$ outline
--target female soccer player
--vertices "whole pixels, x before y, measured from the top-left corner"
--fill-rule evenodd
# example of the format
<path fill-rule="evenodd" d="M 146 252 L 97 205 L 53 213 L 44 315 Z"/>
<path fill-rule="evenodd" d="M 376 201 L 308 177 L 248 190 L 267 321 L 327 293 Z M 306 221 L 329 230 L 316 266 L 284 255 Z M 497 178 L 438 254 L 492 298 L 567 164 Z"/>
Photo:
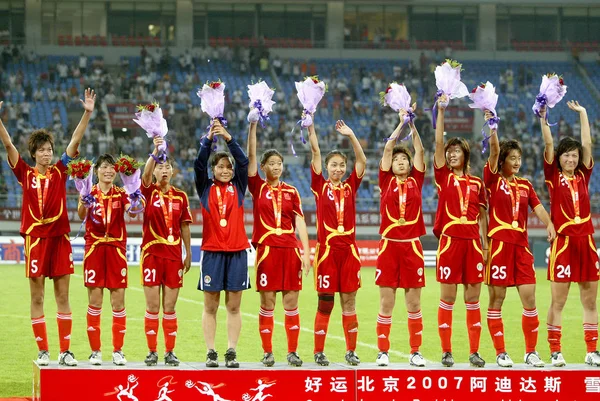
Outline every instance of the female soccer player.
<path fill-rule="evenodd" d="M 287 362 L 292 366 L 302 366 L 302 361 L 296 352 L 300 327 L 298 304 L 299 292 L 302 288 L 302 269 L 308 275 L 310 268 L 310 253 L 308 234 L 303 214 L 300 196 L 296 188 L 280 180 L 283 170 L 283 156 L 275 149 L 265 150 L 260 161 L 260 169 L 266 174 L 263 180 L 258 173 L 256 150 L 256 136 L 257 122 L 252 122 L 249 127 L 248 144 L 248 186 L 254 200 L 253 204 L 254 224 L 252 242 L 256 249 L 256 287 L 260 294 L 259 328 L 264 354 L 262 362 L 265 366 L 273 366 L 274 360 L 272 349 L 272 336 L 274 325 L 273 315 L 276 301 L 276 293 L 281 290 L 283 304 L 285 311 L 285 326 L 288 342 Z M 301 257 L 295 233 L 297 229 L 305 253 Z"/>
<path fill-rule="evenodd" d="M 170 182 L 173 174 L 173 167 L 170 159 L 158 165 L 153 157 L 149 157 L 144 168 L 142 179 L 141 191 L 147 202 L 144 212 L 143 229 L 143 236 L 141 248 L 141 276 L 146 302 L 146 311 L 144 325 L 149 353 L 145 359 L 146 366 L 155 366 L 158 361 L 157 347 L 158 315 L 162 302 L 163 314 L 162 324 L 165 343 L 164 365 L 178 366 L 180 362 L 173 352 L 177 333 L 177 318 L 175 309 L 179 291 L 183 284 L 183 275 L 189 271 L 191 264 L 191 252 L 190 245 L 191 235 L 189 226 L 192 221 L 188 198 L 185 192 L 172 186 Z M 158 155 L 160 146 L 165 141 L 157 136 L 154 140 L 154 156 Z M 182 254 L 182 241 L 185 248 L 185 259 Z"/>
<path fill-rule="evenodd" d="M 567 300 L 571 283 L 578 283 L 583 311 L 583 328 L 587 351 L 584 363 L 594 366 L 600 366 L 600 354 L 597 349 L 598 327 L 597 297 L 598 283 L 600 274 L 598 257 L 593 236 L 594 230 L 591 220 L 590 200 L 588 189 L 593 167 L 591 134 L 586 109 L 576 101 L 569 101 L 568 107 L 579 114 L 581 126 L 581 142 L 571 137 L 561 139 L 555 151 L 552 135 L 546 119 L 546 109 L 542 110 L 540 119 L 545 147 L 544 174 L 550 196 L 552 221 L 557 229 L 557 238 L 552 244 L 548 267 L 548 278 L 551 282 L 552 301 L 548 313 L 547 326 L 552 366 L 564 366 L 566 363 L 561 351 L 561 335 L 562 311 Z"/>
<path fill-rule="evenodd" d="M 241 320 L 240 307 L 243 290 L 250 288 L 248 270 L 247 249 L 249 245 L 245 230 L 243 202 L 248 182 L 248 159 L 239 145 L 216 118 L 207 136 L 201 139 L 200 149 L 194 165 L 197 192 L 202 205 L 203 221 L 202 249 L 203 253 L 198 289 L 204 292 L 204 308 L 202 320 L 204 336 L 207 347 L 206 367 L 218 367 L 218 355 L 215 349 L 216 317 L 220 301 L 221 291 L 225 291 L 227 315 L 228 348 L 225 354 L 225 365 L 229 368 L 238 368 L 236 348 L 241 328 Z M 216 151 L 211 160 L 212 180 L 208 175 L 208 167 L 214 135 L 224 138 L 231 153 Z"/>
<path fill-rule="evenodd" d="M 114 157 L 108 153 L 99 157 L 94 166 L 94 172 L 98 178 L 98 183 L 92 187 L 91 193 L 95 201 L 95 207 L 88 209 L 81 200 L 78 206 L 78 214 L 81 219 L 86 219 L 84 262 L 84 283 L 88 290 L 87 334 L 92 352 L 88 361 L 93 365 L 102 365 L 100 320 L 102 309 L 104 288 L 109 289 L 113 317 L 112 324 L 113 346 L 112 360 L 115 365 L 125 365 L 126 361 L 122 349 L 126 327 L 125 292 L 128 283 L 126 249 L 127 235 L 124 216 L 130 207 L 130 201 L 124 189 L 112 185 L 116 176 Z M 135 211 L 141 211 L 142 205 Z"/>
<path fill-rule="evenodd" d="M 37 359 L 38 366 L 46 366 L 49 362 L 49 350 L 44 312 L 45 278 L 54 279 L 54 291 L 57 308 L 57 318 L 60 348 L 59 365 L 76 366 L 77 362 L 69 349 L 71 336 L 72 321 L 69 300 L 69 288 L 70 274 L 74 273 L 71 245 L 69 241 L 70 226 L 67 211 L 66 195 L 67 165 L 77 155 L 79 146 L 93 111 L 96 97 L 94 91 L 88 88 L 85 92 L 82 102 L 84 113 L 64 153 L 56 164 L 51 164 L 54 153 L 54 140 L 52 134 L 43 129 L 32 132 L 28 141 L 29 153 L 35 163 L 35 167 L 30 167 L 23 161 L 4 126 L 0 120 L 0 137 L 8 155 L 8 162 L 23 190 L 20 233 L 25 242 L 26 275 L 29 279 L 31 302 L 31 323 L 39 351 Z"/>
<path fill-rule="evenodd" d="M 548 233 L 548 241 L 553 241 L 557 235 L 548 214 L 541 203 L 531 183 L 525 178 L 517 177 L 521 164 L 522 149 L 516 139 L 499 142 L 496 129 L 490 131 L 490 155 L 484 169 L 484 181 L 489 194 L 489 255 L 485 277 L 485 281 L 488 286 L 489 298 L 487 317 L 488 328 L 496 351 L 496 363 L 502 367 L 510 367 L 514 364 L 505 349 L 504 330 L 501 309 L 506 295 L 507 287 L 516 286 L 523 306 L 522 319 L 522 329 L 525 337 L 526 351 L 523 361 L 528 365 L 543 368 L 544 364 L 536 350 L 539 321 L 535 297 L 535 286 L 536 280 L 533 255 L 529 249 L 527 229 L 528 206 L 532 209 L 541 221 L 546 225 Z M 486 111 L 486 120 L 493 116 Z"/>
<path fill-rule="evenodd" d="M 438 312 L 438 327 L 442 348 L 442 364 L 449 367 L 454 365 L 451 342 L 452 324 L 452 313 L 457 293 L 457 284 L 464 284 L 464 299 L 467 311 L 466 316 L 470 349 L 469 363 L 476 367 L 483 367 L 485 362 L 478 353 L 481 330 L 481 317 L 479 299 L 484 272 L 484 262 L 487 256 L 487 247 L 482 248 L 482 239 L 487 237 L 487 225 L 485 189 L 481 179 L 469 174 L 470 147 L 466 140 L 457 137 L 451 138 L 444 144 L 444 113 L 448 100 L 444 94 L 438 103 L 437 125 L 435 135 L 434 173 L 439 198 L 434 229 L 434 233 L 440 240 L 438 249 L 436 277 L 441 287 L 441 297 Z"/>
<path fill-rule="evenodd" d="M 402 125 L 400 122 L 385 147 L 379 170 L 379 184 L 381 192 L 381 204 L 380 208 L 381 218 L 380 232 L 382 236 L 377 262 L 376 283 L 380 288 L 380 307 L 377 323 L 377 332 L 379 353 L 376 362 L 380 366 L 387 366 L 389 362 L 388 352 L 390 347 L 389 337 L 393 310 L 395 303 L 397 288 L 403 288 L 405 292 L 405 301 L 408 313 L 409 342 L 411 347 L 410 364 L 414 366 L 425 366 L 425 360 L 419 351 L 422 340 L 423 325 L 420 304 L 421 287 L 425 287 L 424 258 L 420 237 L 426 233 L 422 213 L 421 191 L 425 175 L 424 150 L 420 137 L 413 122 L 408 124 L 411 131 L 414 150 L 414 162 L 410 150 L 404 145 L 394 146 Z M 404 121 L 406 110 L 400 110 L 400 121 Z M 412 108 L 416 111 L 416 103 Z"/>
<path fill-rule="evenodd" d="M 317 137 L 313 124 L 308 129 L 312 155 L 311 168 L 311 189 L 314 193 L 317 209 L 317 248 L 315 253 L 314 266 L 315 283 L 319 298 L 314 327 L 314 359 L 318 365 L 327 366 L 329 361 L 323 351 L 330 317 L 334 304 L 334 293 L 339 291 L 342 308 L 342 321 L 346 342 L 347 351 L 345 357 L 348 364 L 357 365 L 361 362 L 355 352 L 358 328 L 358 322 L 355 307 L 356 292 L 360 286 L 360 261 L 355 238 L 355 214 L 356 195 L 365 171 L 366 157 L 360 144 L 354 133 L 343 121 L 338 120 L 335 127 L 338 132 L 349 139 L 355 154 L 355 165 L 349 177 L 343 181 L 346 170 L 347 156 L 337 150 L 330 151 L 324 159 L 329 179 L 323 178 L 321 155 Z"/>

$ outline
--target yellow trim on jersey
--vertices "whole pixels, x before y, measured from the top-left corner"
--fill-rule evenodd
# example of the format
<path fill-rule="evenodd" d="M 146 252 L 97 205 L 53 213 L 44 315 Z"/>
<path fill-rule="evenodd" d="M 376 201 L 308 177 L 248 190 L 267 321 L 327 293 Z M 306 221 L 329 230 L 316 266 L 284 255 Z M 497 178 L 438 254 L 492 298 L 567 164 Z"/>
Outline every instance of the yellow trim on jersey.
<path fill-rule="evenodd" d="M 552 244 L 549 267 L 550 279 L 552 281 L 554 281 L 554 269 L 557 257 L 564 252 L 567 247 L 569 243 L 569 237 L 565 235 L 565 242 L 562 248 L 557 252 L 557 245 L 558 241 L 556 239 Z"/>
<path fill-rule="evenodd" d="M 276 234 L 276 228 L 270 226 L 265 223 L 261 215 L 260 220 L 261 224 L 262 223 L 263 227 L 267 229 L 267 231 L 258 241 L 259 244 L 263 242 L 269 235 Z M 282 234 L 293 234 L 295 231 L 293 227 L 288 230 L 286 230 L 282 229 Z"/>
<path fill-rule="evenodd" d="M 416 255 L 420 256 L 420 257 L 424 262 L 424 254 L 420 252 L 416 244 L 417 244 L 417 240 L 413 240 L 415 241 L 411 241 L 411 243 L 413 250 Z"/>
<path fill-rule="evenodd" d="M 381 248 L 378 253 L 378 257 L 379 256 L 384 253 L 384 252 L 387 247 L 388 243 L 388 239 L 383 238 L 384 243 L 383 244 Z"/>
<path fill-rule="evenodd" d="M 479 246 L 476 240 L 474 239 L 472 240 L 473 244 L 473 245 L 476 251 L 479 252 L 483 257 L 483 252 L 481 248 Z"/>
<path fill-rule="evenodd" d="M 561 233 L 566 227 L 577 224 L 573 219 L 567 215 L 562 206 L 560 204 L 560 208 L 563 215 L 568 221 L 561 226 L 560 227 L 556 232 Z M 588 222 L 591 218 L 591 214 L 590 214 L 586 217 L 581 219 L 581 222 L 578 224 L 582 224 Z"/>
<path fill-rule="evenodd" d="M 447 239 L 447 241 L 443 249 L 440 251 L 439 245 L 438 246 L 437 257 L 438 261 L 440 257 L 450 246 L 451 241 L 451 237 L 447 236 L 442 236 Z M 440 242 L 439 244 L 441 244 L 441 240 Z"/>
<path fill-rule="evenodd" d="M 499 226 L 493 229 L 488 233 L 488 237 L 490 237 L 494 234 L 501 230 L 506 229 L 515 231 L 521 233 L 525 232 L 525 228 L 518 227 L 513 229 L 512 224 L 507 223 L 503 221 L 497 216 L 496 211 L 494 208 L 493 216 L 494 220 L 499 224 Z"/>
<path fill-rule="evenodd" d="M 597 251 L 595 244 L 594 244 L 592 235 L 588 235 L 588 242 L 590 246 L 590 247 L 594 252 L 598 252 Z"/>
<path fill-rule="evenodd" d="M 472 220 L 474 221 L 467 220 L 467 222 L 465 223 L 461 223 L 460 218 L 454 216 L 450 213 L 448 209 L 448 205 L 447 204 L 445 205 L 446 209 L 446 213 L 448 217 L 452 220 L 443 227 L 442 232 L 443 233 L 452 226 L 457 224 L 468 225 L 473 225 L 478 224 L 478 220 Z"/>
<path fill-rule="evenodd" d="M 159 236 L 156 233 L 152 227 L 153 226 L 149 223 L 148 227 L 149 227 L 151 233 L 155 239 L 155 240 L 149 242 L 142 248 L 142 252 L 146 250 L 151 246 L 157 244 L 161 244 L 170 246 L 179 245 L 181 241 L 181 238 L 179 238 L 175 241 L 173 242 L 169 242 L 165 239 Z"/>
<path fill-rule="evenodd" d="M 299 248 L 294 248 L 294 250 L 300 261 L 302 262 L 302 258 L 299 251 Z"/>
<path fill-rule="evenodd" d="M 35 242 L 31 245 L 31 236 L 27 235 L 26 234 L 25 241 L 25 246 L 26 268 L 26 277 L 29 278 L 30 266 L 30 257 L 31 251 L 34 247 L 38 245 L 41 239 L 37 238 Z"/>
<path fill-rule="evenodd" d="M 485 280 L 486 284 L 490 285 L 490 277 L 492 261 L 498 254 L 502 251 L 504 243 L 503 241 L 497 241 L 499 242 L 499 246 L 498 247 L 491 256 L 492 257 L 488 257 L 486 268 Z M 494 240 L 490 239 L 489 249 L 493 249 L 492 245 Z"/>
<path fill-rule="evenodd" d="M 61 200 L 60 204 L 60 208 L 59 212 L 56 216 L 49 218 L 47 218 L 39 219 L 35 217 L 31 209 L 31 205 L 29 205 L 29 211 L 31 216 L 36 222 L 31 225 L 25 233 L 27 235 L 29 235 L 34 228 L 38 226 L 47 224 L 52 223 L 56 221 L 61 217 L 63 210 L 63 203 Z"/>
<path fill-rule="evenodd" d="M 353 256 L 360 262 L 358 263 L 362 262 L 360 260 L 360 255 L 359 257 L 358 252 L 355 247 L 353 243 L 352 245 L 350 245 L 352 252 Z"/>
<path fill-rule="evenodd" d="M 257 269 L 261 262 L 268 256 L 270 249 L 270 247 L 268 246 L 264 246 L 264 251 L 259 261 L 258 257 L 258 253 L 256 254 L 255 261 L 255 269 Z"/>
<path fill-rule="evenodd" d="M 404 223 L 400 223 L 400 219 L 396 219 L 391 216 L 387 206 L 386 207 L 386 213 L 389 220 L 393 222 L 392 224 L 387 227 L 381 235 L 384 236 L 391 230 L 396 227 L 400 227 L 405 226 L 412 225 L 418 222 L 418 220 L 421 215 L 421 209 L 420 207 L 417 215 L 415 219 L 411 221 L 405 221 Z"/>

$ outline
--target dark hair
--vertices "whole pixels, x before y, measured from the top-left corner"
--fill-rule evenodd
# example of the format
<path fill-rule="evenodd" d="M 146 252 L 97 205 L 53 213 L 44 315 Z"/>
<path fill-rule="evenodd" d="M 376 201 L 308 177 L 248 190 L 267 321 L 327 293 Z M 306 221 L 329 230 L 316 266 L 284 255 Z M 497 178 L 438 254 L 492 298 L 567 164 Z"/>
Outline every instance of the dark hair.
<path fill-rule="evenodd" d="M 327 166 L 328 163 L 332 157 L 336 156 L 340 156 L 345 161 L 343 162 L 347 162 L 347 156 L 342 152 L 338 150 L 332 150 L 326 155 L 325 160 L 325 165 Z"/>
<path fill-rule="evenodd" d="M 453 137 L 447 141 L 444 149 L 444 153 L 447 153 L 449 148 L 453 146 L 459 146 L 463 152 L 464 156 L 464 167 L 463 167 L 465 174 L 469 172 L 470 168 L 470 147 L 468 143 L 464 138 L 458 137 Z"/>
<path fill-rule="evenodd" d="M 560 140 L 556 149 L 556 155 L 558 167 L 559 170 L 562 171 L 562 167 L 560 165 L 560 156 L 565 153 L 575 150 L 577 150 L 579 155 L 578 164 L 576 168 L 576 171 L 583 168 L 583 157 L 582 159 L 583 152 L 583 148 L 581 142 L 571 137 L 567 136 Z"/>
<path fill-rule="evenodd" d="M 99 156 L 94 165 L 94 173 L 97 175 L 98 170 L 102 163 L 106 162 L 114 166 L 116 162 L 113 156 L 107 153 L 100 156 Z"/>
<path fill-rule="evenodd" d="M 231 154 L 227 152 L 223 151 L 219 151 L 219 152 L 214 153 L 211 159 L 211 169 L 214 169 L 218 163 L 222 158 L 228 158 L 233 167 L 234 163 Z"/>
<path fill-rule="evenodd" d="M 393 149 L 392 156 L 392 161 L 396 154 L 405 154 L 408 159 L 410 167 L 411 166 L 412 166 L 413 159 L 412 154 L 408 148 L 409 147 L 407 147 L 403 145 L 395 145 Z"/>
<path fill-rule="evenodd" d="M 175 161 L 171 156 L 167 156 L 165 162 L 167 164 L 169 164 L 174 170 L 176 162 Z M 155 163 L 154 165 L 153 172 L 159 164 L 160 163 Z"/>
<path fill-rule="evenodd" d="M 46 143 L 49 142 L 51 146 L 53 153 L 54 151 L 54 139 L 52 134 L 45 129 L 40 129 L 32 132 L 28 140 L 28 149 L 31 157 L 35 162 L 35 155 L 36 151 Z"/>
<path fill-rule="evenodd" d="M 500 141 L 500 148 L 498 161 L 497 166 L 497 170 L 500 171 L 504 162 L 509 155 L 512 150 L 517 150 L 521 156 L 522 154 L 522 149 L 518 141 L 513 139 L 508 140 L 504 140 Z"/>
<path fill-rule="evenodd" d="M 268 149 L 263 153 L 261 157 L 260 164 L 262 166 L 264 166 L 269 158 L 273 156 L 276 156 L 280 158 L 282 163 L 283 163 L 284 159 L 281 153 L 275 149 Z"/>

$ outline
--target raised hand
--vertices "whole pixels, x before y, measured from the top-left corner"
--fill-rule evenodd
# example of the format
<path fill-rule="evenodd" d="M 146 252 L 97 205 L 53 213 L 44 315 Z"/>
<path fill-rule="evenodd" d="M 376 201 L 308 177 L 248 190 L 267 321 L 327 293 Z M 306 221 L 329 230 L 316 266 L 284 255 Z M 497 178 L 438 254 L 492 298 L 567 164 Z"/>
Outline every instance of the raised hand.
<path fill-rule="evenodd" d="M 579 101 L 575 101 L 571 100 L 572 101 L 568 101 L 567 104 L 570 109 L 579 113 L 586 112 L 586 109 L 577 102 Z"/>
<path fill-rule="evenodd" d="M 3 101 L 0 101 L 0 110 L 1 110 L 3 103 Z"/>
<path fill-rule="evenodd" d="M 158 149 L 161 145 L 165 144 L 163 143 L 165 142 L 163 138 L 159 136 L 155 136 L 153 139 L 153 144 L 154 142 L 155 149 Z"/>
<path fill-rule="evenodd" d="M 438 102 L 438 110 L 445 110 L 447 107 L 449 103 L 449 101 L 448 96 L 445 94 L 443 94 L 439 97 Z"/>
<path fill-rule="evenodd" d="M 214 136 L 222 136 L 228 143 L 232 138 L 232 137 L 225 128 L 219 123 L 218 127 L 215 123 L 215 125 L 212 130 Z"/>
<path fill-rule="evenodd" d="M 336 131 L 340 133 L 341 135 L 346 136 L 350 136 L 354 135 L 354 133 L 352 129 L 346 125 L 344 121 L 342 120 L 338 120 L 335 127 Z"/>
<path fill-rule="evenodd" d="M 81 102 L 84 109 L 86 111 L 91 113 L 94 109 L 96 97 L 95 91 L 88 88 L 85 91 L 84 96 L 84 100 L 80 99 L 80 103 Z"/>
<path fill-rule="evenodd" d="M 546 110 L 547 112 L 546 106 L 542 106 L 539 111 L 539 114 L 541 119 L 545 120 L 546 116 Z"/>
<path fill-rule="evenodd" d="M 485 110 L 484 115 L 484 117 L 486 121 L 494 117 L 494 116 L 489 110 Z"/>

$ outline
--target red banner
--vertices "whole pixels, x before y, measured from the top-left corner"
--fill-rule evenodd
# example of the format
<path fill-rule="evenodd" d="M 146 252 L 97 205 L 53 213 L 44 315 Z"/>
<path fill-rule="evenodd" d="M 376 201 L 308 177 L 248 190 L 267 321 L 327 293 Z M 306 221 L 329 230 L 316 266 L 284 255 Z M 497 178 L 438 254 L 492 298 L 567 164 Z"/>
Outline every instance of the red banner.
<path fill-rule="evenodd" d="M 130 129 L 134 129 L 139 126 L 133 121 L 134 115 L 136 111 L 136 105 L 129 103 L 122 103 L 120 104 L 108 104 L 107 107 L 109 113 L 111 124 L 113 129 L 126 128 Z"/>
<path fill-rule="evenodd" d="M 448 107 L 445 112 L 445 120 L 444 125 L 445 129 L 449 132 L 456 133 L 470 133 L 473 131 L 474 117 L 474 112 L 472 108 L 466 107 Z"/>

